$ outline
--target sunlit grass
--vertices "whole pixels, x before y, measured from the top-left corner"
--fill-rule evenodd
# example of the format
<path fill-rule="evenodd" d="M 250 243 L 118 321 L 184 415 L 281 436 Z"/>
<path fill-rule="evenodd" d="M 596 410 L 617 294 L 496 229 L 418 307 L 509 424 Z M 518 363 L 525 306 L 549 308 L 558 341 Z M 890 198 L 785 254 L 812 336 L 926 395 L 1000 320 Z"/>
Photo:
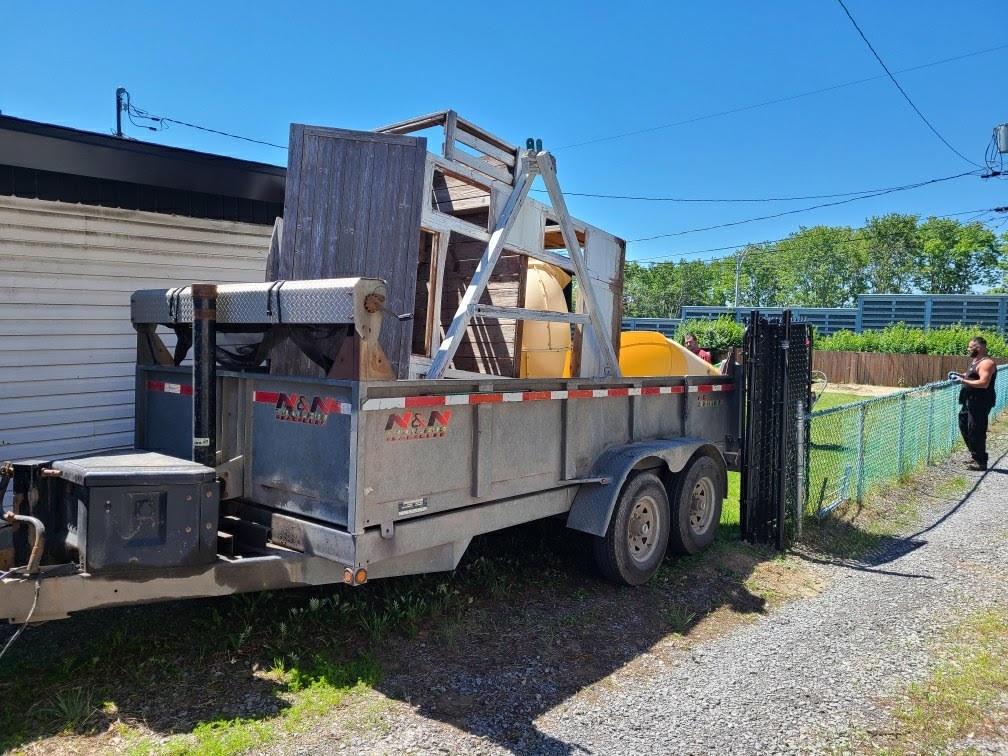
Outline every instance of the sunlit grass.
<path fill-rule="evenodd" d="M 981 744 L 986 738 L 1001 743 L 1008 719 L 1008 614 L 1005 610 L 989 610 L 975 615 L 948 632 L 939 649 L 944 661 L 925 681 L 910 686 L 905 704 L 898 707 L 895 713 L 898 734 L 889 742 L 875 745 L 877 752 L 883 754 L 969 752 L 970 743 Z"/>

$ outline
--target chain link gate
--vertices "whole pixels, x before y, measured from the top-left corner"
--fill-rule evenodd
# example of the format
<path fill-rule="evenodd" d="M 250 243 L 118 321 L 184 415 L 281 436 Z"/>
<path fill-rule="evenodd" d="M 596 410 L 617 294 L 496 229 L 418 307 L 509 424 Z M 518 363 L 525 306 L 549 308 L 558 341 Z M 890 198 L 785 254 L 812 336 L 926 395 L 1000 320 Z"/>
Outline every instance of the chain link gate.
<path fill-rule="evenodd" d="M 741 476 L 740 521 L 743 539 L 756 543 L 774 543 L 778 549 L 784 549 L 793 541 L 799 526 L 807 495 L 808 443 L 807 412 L 810 405 L 811 381 L 811 329 L 806 323 L 792 323 L 790 310 L 785 310 L 779 320 L 769 320 L 752 311 L 744 338 L 743 357 L 746 385 Z"/>

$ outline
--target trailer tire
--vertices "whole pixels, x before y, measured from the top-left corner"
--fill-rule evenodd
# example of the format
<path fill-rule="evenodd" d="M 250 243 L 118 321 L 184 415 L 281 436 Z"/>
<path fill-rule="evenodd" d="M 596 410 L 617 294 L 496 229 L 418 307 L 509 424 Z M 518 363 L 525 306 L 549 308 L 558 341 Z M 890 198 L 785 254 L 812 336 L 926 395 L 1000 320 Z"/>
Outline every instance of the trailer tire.
<path fill-rule="evenodd" d="M 669 547 L 675 554 L 690 555 L 698 553 L 714 542 L 721 516 L 723 497 L 720 482 L 722 473 L 715 461 L 705 454 L 694 458 L 684 471 L 678 475 L 673 502 L 675 509 L 675 524 L 670 535 Z"/>
<path fill-rule="evenodd" d="M 595 561 L 603 575 L 610 581 L 633 586 L 643 584 L 652 577 L 662 563 L 668 545 L 671 519 L 668 497 L 665 487 L 657 476 L 649 472 L 638 472 L 628 479 L 621 491 L 605 535 L 594 539 L 593 549 Z"/>

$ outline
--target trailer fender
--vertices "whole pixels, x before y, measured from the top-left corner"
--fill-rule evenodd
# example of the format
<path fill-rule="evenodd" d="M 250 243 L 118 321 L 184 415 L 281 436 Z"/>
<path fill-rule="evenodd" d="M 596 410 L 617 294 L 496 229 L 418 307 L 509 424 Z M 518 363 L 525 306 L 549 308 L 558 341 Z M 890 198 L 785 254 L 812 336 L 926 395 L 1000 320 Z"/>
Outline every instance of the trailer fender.
<path fill-rule="evenodd" d="M 576 494 L 567 518 L 567 527 L 600 537 L 605 535 L 619 495 L 628 476 L 634 469 L 667 468 L 673 475 L 683 470 L 696 453 L 703 453 L 715 459 L 722 472 L 722 492 L 727 488 L 726 466 L 721 452 L 707 440 L 694 438 L 678 438 L 634 443 L 611 448 L 602 454 L 596 461 L 590 476 L 608 479 L 607 485 L 582 485 Z"/>

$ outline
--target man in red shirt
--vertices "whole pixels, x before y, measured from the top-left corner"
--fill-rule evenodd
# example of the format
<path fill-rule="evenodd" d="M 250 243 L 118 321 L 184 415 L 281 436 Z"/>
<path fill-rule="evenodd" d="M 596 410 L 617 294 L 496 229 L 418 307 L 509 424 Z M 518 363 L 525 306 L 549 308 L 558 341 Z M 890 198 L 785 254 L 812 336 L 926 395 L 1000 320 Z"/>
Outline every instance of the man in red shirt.
<path fill-rule="evenodd" d="M 693 333 L 687 333 L 684 340 L 684 346 L 690 351 L 702 359 L 709 363 L 711 362 L 711 355 L 705 350 L 699 348 L 699 346 L 696 335 Z"/>

